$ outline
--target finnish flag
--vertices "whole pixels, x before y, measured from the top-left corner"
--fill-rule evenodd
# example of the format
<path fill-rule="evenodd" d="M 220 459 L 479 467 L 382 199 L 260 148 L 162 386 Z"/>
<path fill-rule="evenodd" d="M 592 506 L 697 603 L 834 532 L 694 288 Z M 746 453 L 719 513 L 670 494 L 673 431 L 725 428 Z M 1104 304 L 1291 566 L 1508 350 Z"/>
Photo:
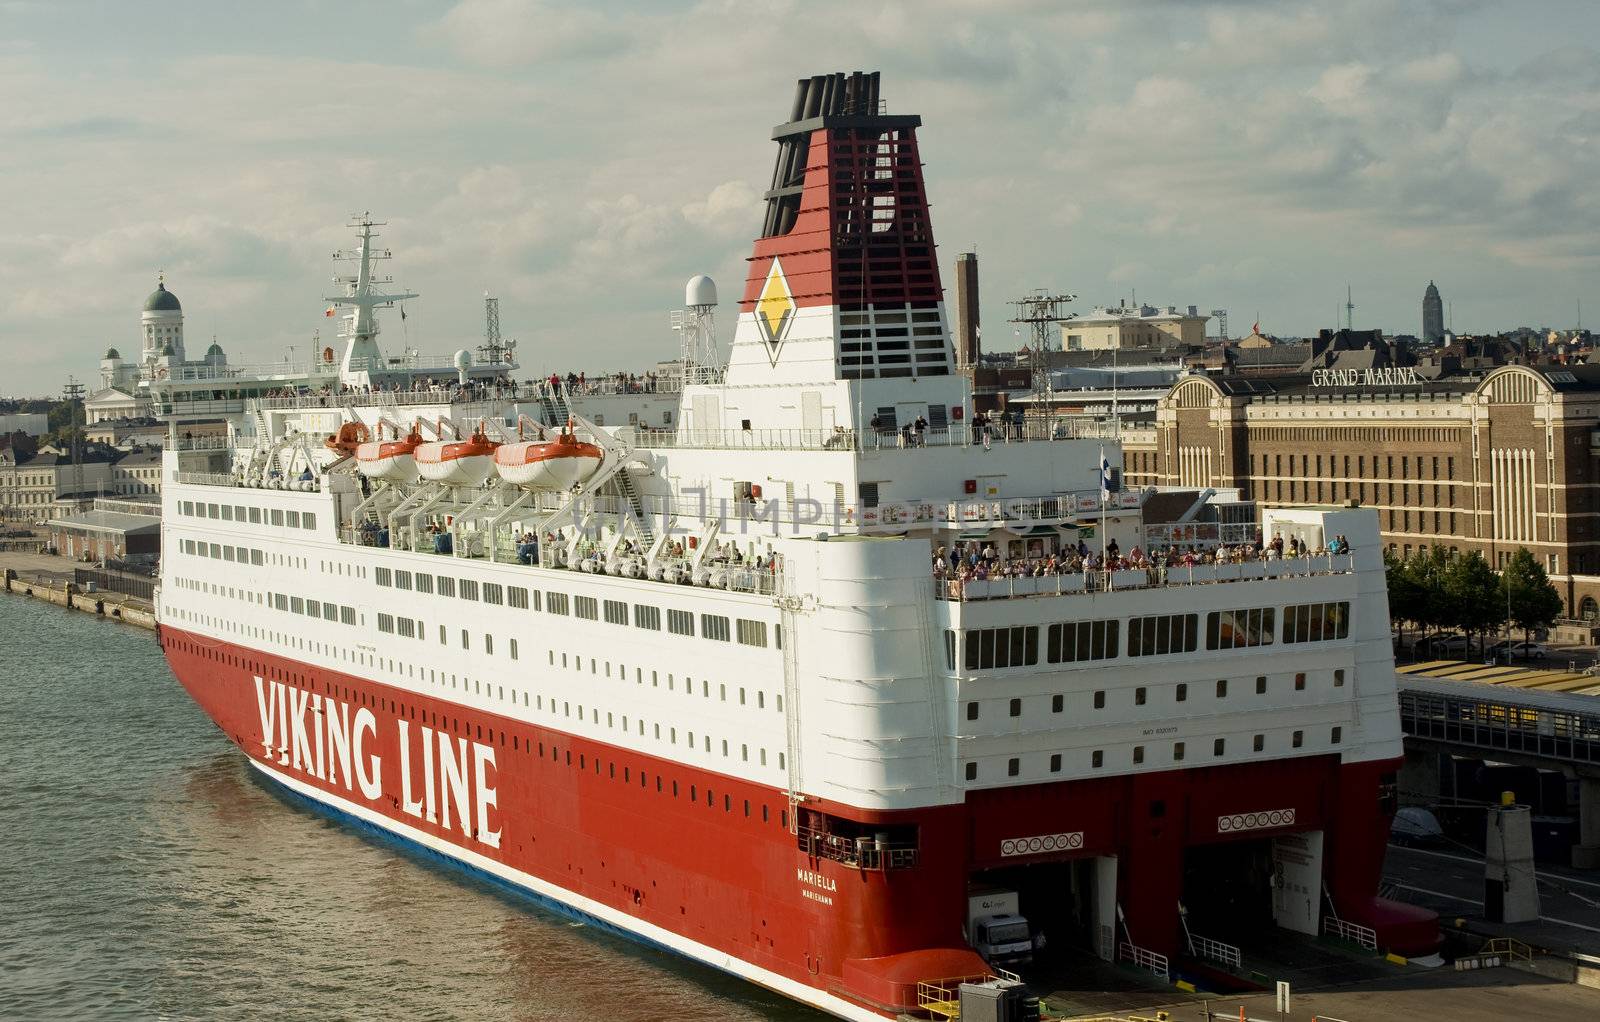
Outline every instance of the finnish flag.
<path fill-rule="evenodd" d="M 1102 501 L 1108 500 L 1112 492 L 1112 474 L 1111 465 L 1102 446 L 1100 454 L 1100 484 Z"/>

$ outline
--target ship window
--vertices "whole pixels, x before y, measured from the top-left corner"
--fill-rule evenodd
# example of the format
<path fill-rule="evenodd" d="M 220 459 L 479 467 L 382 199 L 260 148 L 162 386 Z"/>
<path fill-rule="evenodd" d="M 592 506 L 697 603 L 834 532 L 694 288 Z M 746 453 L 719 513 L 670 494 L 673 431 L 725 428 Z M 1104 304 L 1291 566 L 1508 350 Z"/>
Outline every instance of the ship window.
<path fill-rule="evenodd" d="M 1144 761 L 1144 747 L 1141 745 L 1135 745 L 1132 751 L 1132 762 L 1135 764 L 1142 764 Z"/>
<path fill-rule="evenodd" d="M 1344 669 L 1337 669 L 1333 672 L 1334 682 L 1334 687 L 1343 687 L 1345 682 L 1345 673 Z"/>
<path fill-rule="evenodd" d="M 325 620 L 334 621 L 338 620 L 339 609 L 336 604 L 329 602 L 322 602 L 322 615 Z"/>
<path fill-rule="evenodd" d="M 398 634 L 404 637 L 415 637 L 415 624 L 412 619 L 401 617 L 396 622 Z"/>
<path fill-rule="evenodd" d="M 1180 683 L 1176 685 L 1175 696 L 1175 701 L 1180 702 L 1186 701 L 1187 697 L 1187 683 Z"/>
<path fill-rule="evenodd" d="M 412 590 L 412 577 L 411 572 L 403 570 L 396 570 L 393 575 L 393 584 L 394 588 L 405 590 Z"/>
<path fill-rule="evenodd" d="M 456 593 L 455 580 L 453 577 L 445 576 L 441 575 L 436 578 L 436 588 L 437 594 L 443 597 L 454 597 Z"/>
<path fill-rule="evenodd" d="M 1013 717 L 1020 717 L 1022 704 L 1020 698 L 1014 698 L 1009 701 L 1009 715 Z"/>
<path fill-rule="evenodd" d="M 1306 674 L 1302 672 L 1296 674 L 1294 685 L 1296 691 L 1303 691 L 1306 687 Z"/>
<path fill-rule="evenodd" d="M 382 633 L 393 633 L 395 629 L 393 616 L 385 613 L 377 614 L 378 630 Z M 296 600 L 292 602 L 298 602 L 298 598 Z"/>
<path fill-rule="evenodd" d="M 254 524 L 261 524 L 261 508 L 252 506 L 247 509 L 249 523 Z"/>
<path fill-rule="evenodd" d="M 604 603 L 604 609 L 605 619 L 608 623 L 624 625 L 628 624 L 628 606 L 625 602 L 606 599 Z"/>
<path fill-rule="evenodd" d="M 956 634 L 954 630 L 946 629 L 943 636 L 947 670 L 954 671 L 956 664 Z M 781 628 L 779 634 L 781 635 Z"/>
<path fill-rule="evenodd" d="M 1276 620 L 1276 609 L 1271 607 L 1209 612 L 1207 616 L 1207 650 L 1253 647 L 1272 644 Z"/>
<path fill-rule="evenodd" d="M 970 669 L 996 669 L 1035 665 L 1038 661 L 1038 626 L 1018 626 L 1006 628 L 992 628 L 968 630 L 965 636 L 965 668 Z"/>
<path fill-rule="evenodd" d="M 464 649 L 470 649 L 470 635 L 467 629 L 461 629 L 461 647 Z"/>
<path fill-rule="evenodd" d="M 1052 696 L 1051 709 L 1053 713 L 1059 713 L 1064 711 L 1064 695 L 1060 694 L 1056 694 Z"/>
<path fill-rule="evenodd" d="M 1102 690 L 1094 691 L 1093 703 L 1094 709 L 1104 709 L 1106 704 L 1106 693 Z"/>
<path fill-rule="evenodd" d="M 392 574 L 390 569 L 381 567 L 374 568 L 374 580 L 377 585 L 387 587 L 392 586 Z"/>
<path fill-rule="evenodd" d="M 496 583 L 485 582 L 482 586 L 483 602 L 493 605 L 503 605 L 503 585 Z"/>
<path fill-rule="evenodd" d="M 486 654 L 493 655 L 493 639 L 491 634 L 485 633 L 484 640 Z"/>
<path fill-rule="evenodd" d="M 341 623 L 347 625 L 355 625 L 355 611 L 353 607 L 347 606 L 340 606 L 339 610 Z"/>
<path fill-rule="evenodd" d="M 295 510 L 286 511 L 287 525 L 292 528 L 296 528 L 300 527 L 300 512 Z"/>
<path fill-rule="evenodd" d="M 1020 760 L 1017 758 L 1010 758 L 1008 761 L 1007 770 L 1008 776 L 1015 777 L 1019 775 L 1020 771 Z"/>
<path fill-rule="evenodd" d="M 701 633 L 704 638 L 725 642 L 730 640 L 729 618 L 719 615 L 701 614 Z"/>
<path fill-rule="evenodd" d="M 1217 698 L 1226 698 L 1228 686 L 1227 679 L 1217 679 L 1215 691 Z"/>
<path fill-rule="evenodd" d="M 1291 742 L 1292 748 L 1301 748 L 1303 745 L 1303 731 L 1297 730 L 1292 733 L 1292 740 Z"/>
<path fill-rule="evenodd" d="M 1106 659 L 1116 656 L 1120 621 L 1112 620 L 1071 622 L 1052 624 L 1048 627 L 1047 644 L 1047 662 L 1054 663 Z"/>
<path fill-rule="evenodd" d="M 1214 756 L 1223 756 L 1225 753 L 1225 738 L 1218 738 L 1214 740 Z"/>
<path fill-rule="evenodd" d="M 1332 744 L 1336 745 L 1341 744 L 1342 738 L 1342 727 L 1338 726 L 1334 726 L 1331 730 L 1330 740 Z"/>
<path fill-rule="evenodd" d="M 479 586 L 476 581 L 468 579 L 459 579 L 458 594 L 461 599 L 475 601 L 479 600 Z"/>
<path fill-rule="evenodd" d="M 233 512 L 233 507 L 230 505 L 222 505 L 221 508 L 223 520 L 232 521 L 234 517 Z"/>
<path fill-rule="evenodd" d="M 1129 619 L 1128 656 L 1156 655 L 1195 651 L 1197 634 L 1197 614 L 1178 614 L 1174 615 L 1155 615 Z"/>
<path fill-rule="evenodd" d="M 575 612 L 578 617 L 591 620 L 598 620 L 598 604 L 595 598 L 582 596 L 575 596 Z"/>
<path fill-rule="evenodd" d="M 1180 761 L 1184 759 L 1185 753 L 1185 742 L 1175 742 L 1173 745 L 1173 757 L 1174 761 Z"/>
<path fill-rule="evenodd" d="M 671 633 L 690 636 L 694 636 L 694 616 L 692 612 L 671 609 L 667 610 L 667 619 L 668 629 Z"/>
<path fill-rule="evenodd" d="M 766 623 L 747 619 L 737 619 L 736 622 L 738 642 L 745 645 L 765 647 L 767 643 Z"/>
<path fill-rule="evenodd" d="M 1257 676 L 1256 681 L 1256 694 L 1265 694 L 1267 690 L 1267 680 L 1266 676 Z"/>
<path fill-rule="evenodd" d="M 302 527 L 306 529 L 315 529 L 315 514 L 312 512 L 302 512 Z"/>
<path fill-rule="evenodd" d="M 1099 768 L 1103 767 L 1104 761 L 1104 754 L 1102 750 L 1093 750 L 1091 757 L 1091 764 L 1093 768 Z"/>
<path fill-rule="evenodd" d="M 1253 751 L 1258 752 L 1264 751 L 1264 735 L 1260 734 L 1256 734 L 1253 738 Z"/>
<path fill-rule="evenodd" d="M 567 594 L 551 591 L 546 593 L 546 608 L 550 614 L 567 615 L 569 611 L 569 600 Z"/>
<path fill-rule="evenodd" d="M 509 606 L 518 609 L 527 609 L 529 604 L 528 589 L 513 586 L 507 588 L 507 601 Z"/>
<path fill-rule="evenodd" d="M 977 779 L 978 769 L 976 762 L 969 762 L 965 764 L 965 779 L 969 781 L 973 781 Z"/>
<path fill-rule="evenodd" d="M 1349 601 L 1296 605 L 1285 608 L 1282 626 L 1282 638 L 1285 643 L 1293 643 L 1330 640 L 1347 638 L 1349 625 Z"/>
<path fill-rule="evenodd" d="M 973 722 L 979 718 L 979 703 L 975 701 L 969 701 L 966 707 L 966 719 Z"/>
<path fill-rule="evenodd" d="M 1143 686 L 1135 688 L 1134 698 L 1135 704 L 1141 706 L 1146 704 L 1147 696 L 1147 689 Z"/>
<path fill-rule="evenodd" d="M 1062 758 L 1061 754 L 1057 753 L 1051 755 L 1049 762 L 1049 769 L 1051 773 L 1059 773 L 1061 769 Z"/>
<path fill-rule="evenodd" d="M 270 516 L 271 520 L 270 524 L 274 526 L 283 526 L 283 510 L 275 508 L 271 510 Z"/>

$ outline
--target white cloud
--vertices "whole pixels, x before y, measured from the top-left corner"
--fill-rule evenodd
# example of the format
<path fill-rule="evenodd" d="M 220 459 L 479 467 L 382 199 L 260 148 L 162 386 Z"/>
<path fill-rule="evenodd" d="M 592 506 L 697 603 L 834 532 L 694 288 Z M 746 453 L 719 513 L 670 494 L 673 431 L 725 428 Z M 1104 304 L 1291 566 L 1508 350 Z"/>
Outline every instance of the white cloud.
<path fill-rule="evenodd" d="M 80 35 L 54 37 L 25 9 L 6 32 L 28 46 L 0 46 L 0 161 L 13 202 L 0 233 L 0 338 L 44 351 L 33 385 L 44 391 L 131 332 L 156 270 L 165 266 L 199 334 L 217 333 L 231 353 L 273 354 L 319 327 L 330 250 L 349 243 L 345 216 L 363 208 L 384 216 L 398 280 L 422 293 L 405 327 L 410 342 L 447 351 L 480 332 L 482 290 L 503 295 L 507 330 L 542 359 L 583 359 L 596 368 L 645 363 L 672 349 L 660 313 L 677 305 L 686 276 L 709 271 L 730 300 L 737 291 L 775 153 L 768 130 L 785 117 L 796 76 L 880 67 L 889 111 L 922 113 L 921 141 L 942 263 L 971 246 L 981 249 L 991 337 L 1010 297 L 1037 286 L 1082 292 L 1085 304 L 1137 289 L 1154 302 L 1257 309 L 1281 333 L 1327 325 L 1330 289 L 1350 279 L 1374 324 L 1410 329 L 1420 284 L 1428 278 L 1510 320 L 1536 319 L 1560 297 L 1594 286 L 1600 218 L 1600 58 L 1572 40 L 1600 38 L 1600 19 L 1548 19 L 1549 50 L 1514 65 L 1481 44 L 1520 16 L 1474 0 L 1078 0 L 973 4 L 968 0 L 705 0 L 672 8 L 611 0 L 591 4 L 466 0 L 441 13 L 421 5 L 365 6 L 358 2 L 322 11 L 328 41 L 379 25 L 390 33 L 354 60 L 290 34 L 190 30 L 156 61 L 131 56 L 136 46 L 86 53 Z"/>

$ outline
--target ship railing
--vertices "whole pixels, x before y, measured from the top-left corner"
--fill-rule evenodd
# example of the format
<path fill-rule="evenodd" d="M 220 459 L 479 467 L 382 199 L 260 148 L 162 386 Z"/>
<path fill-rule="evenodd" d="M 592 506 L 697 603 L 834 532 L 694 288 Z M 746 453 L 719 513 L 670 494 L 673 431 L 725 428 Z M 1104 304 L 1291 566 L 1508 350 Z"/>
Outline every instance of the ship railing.
<path fill-rule="evenodd" d="M 970 421 L 906 430 L 903 422 L 894 426 L 862 427 L 862 450 L 906 449 L 924 447 L 990 447 L 1020 443 L 1086 439 L 1116 439 L 1121 435 L 1117 423 L 1093 416 L 1063 416 L 1047 420 L 1030 417 L 1024 421 L 1006 424 L 995 422 L 975 426 Z"/>
<path fill-rule="evenodd" d="M 877 871 L 915 867 L 919 860 L 918 848 L 912 843 L 884 841 L 872 836 L 863 835 L 854 837 L 826 832 L 802 825 L 797 828 L 797 843 L 799 848 L 813 858 L 825 858 L 854 868 Z"/>
<path fill-rule="evenodd" d="M 1323 919 L 1323 935 L 1353 944 L 1369 951 L 1376 952 L 1378 948 L 1376 931 L 1371 928 L 1329 915 Z"/>
<path fill-rule="evenodd" d="M 1297 558 L 1263 559 L 1224 563 L 1077 571 L 1065 573 L 966 580 L 935 575 L 935 595 L 941 600 L 968 602 L 1117 591 L 1346 574 L 1354 571 L 1353 556 L 1348 554 L 1315 554 Z"/>
<path fill-rule="evenodd" d="M 1169 959 L 1165 955 L 1140 947 L 1128 942 L 1121 942 L 1118 947 L 1118 960 L 1128 962 L 1166 980 L 1170 979 Z"/>
<path fill-rule="evenodd" d="M 573 570 L 583 573 L 645 579 L 665 583 L 769 596 L 777 595 L 783 588 L 783 573 L 779 569 L 735 563 L 725 558 L 707 559 L 692 569 L 687 558 L 669 558 L 658 561 L 654 576 L 647 574 L 644 558 L 638 555 L 617 555 L 607 562 L 595 551 L 581 551 L 570 564 L 563 562 L 564 552 L 540 545 L 540 566 L 557 570 Z"/>
<path fill-rule="evenodd" d="M 226 436 L 216 435 L 208 435 L 195 437 L 180 437 L 170 446 L 165 449 L 176 451 L 208 451 L 231 450 L 235 445 Z"/>
<path fill-rule="evenodd" d="M 1242 953 L 1238 947 L 1221 941 L 1195 934 L 1189 937 L 1196 957 L 1216 962 L 1236 970 L 1242 968 Z"/>
<path fill-rule="evenodd" d="M 960 987 L 967 984 L 980 985 L 1000 980 L 1016 983 L 1022 982 L 1017 974 L 1003 969 L 997 969 L 993 972 L 921 981 L 917 983 L 917 1006 L 919 1010 L 951 1021 L 960 1019 Z"/>
<path fill-rule="evenodd" d="M 294 492 L 319 492 L 322 487 L 322 476 L 313 476 L 308 479 L 297 476 L 287 477 L 273 477 L 264 482 L 253 480 L 231 473 L 184 471 L 174 472 L 173 481 L 178 484 L 253 489 L 278 490 Z"/>
<path fill-rule="evenodd" d="M 544 395 L 548 388 L 535 384 L 508 386 L 470 384 L 465 386 L 448 385 L 395 389 L 336 391 L 271 395 L 250 400 L 247 405 L 250 411 L 335 409 L 361 407 L 397 408 L 406 406 L 501 401 L 533 401 Z"/>
<path fill-rule="evenodd" d="M 179 484 L 233 487 L 239 485 L 238 480 L 230 473 L 197 472 L 193 471 L 177 471 L 174 476 L 174 481 Z"/>
<path fill-rule="evenodd" d="M 704 449 L 807 451 L 854 451 L 855 432 L 841 426 L 829 429 L 698 429 L 684 430 L 636 428 L 631 439 L 635 447 L 645 449 L 674 449 L 679 448 Z"/>

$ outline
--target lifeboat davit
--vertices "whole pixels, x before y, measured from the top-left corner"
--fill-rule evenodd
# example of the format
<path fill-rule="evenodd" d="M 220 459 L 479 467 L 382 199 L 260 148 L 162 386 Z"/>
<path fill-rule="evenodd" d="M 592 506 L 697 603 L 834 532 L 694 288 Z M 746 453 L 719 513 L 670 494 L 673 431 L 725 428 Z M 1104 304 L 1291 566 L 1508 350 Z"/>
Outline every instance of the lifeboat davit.
<path fill-rule="evenodd" d="M 494 469 L 494 456 L 499 444 L 488 440 L 481 425 L 469 438 L 423 443 L 416 447 L 414 455 L 417 470 L 424 479 L 459 487 L 476 487 L 482 484 Z"/>
<path fill-rule="evenodd" d="M 380 439 L 359 444 L 355 453 L 358 467 L 362 474 L 370 479 L 393 482 L 413 482 L 419 477 L 414 454 L 423 441 L 420 432 L 414 427 L 406 437 L 397 437 L 387 441 Z"/>
<path fill-rule="evenodd" d="M 570 431 L 563 431 L 556 440 L 540 442 L 518 442 L 501 445 L 494 453 L 494 466 L 503 480 L 517 486 L 535 490 L 566 490 L 594 475 L 603 460 L 603 451 L 594 444 L 578 440 Z"/>

